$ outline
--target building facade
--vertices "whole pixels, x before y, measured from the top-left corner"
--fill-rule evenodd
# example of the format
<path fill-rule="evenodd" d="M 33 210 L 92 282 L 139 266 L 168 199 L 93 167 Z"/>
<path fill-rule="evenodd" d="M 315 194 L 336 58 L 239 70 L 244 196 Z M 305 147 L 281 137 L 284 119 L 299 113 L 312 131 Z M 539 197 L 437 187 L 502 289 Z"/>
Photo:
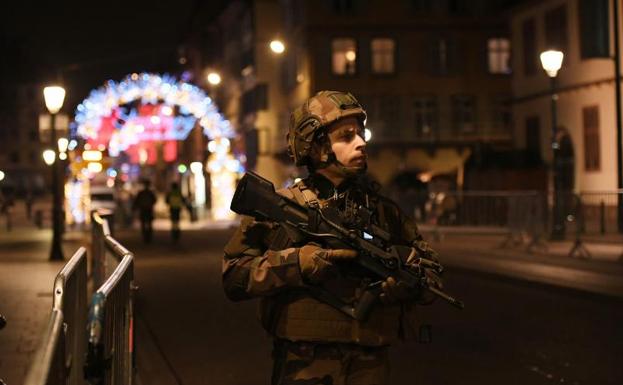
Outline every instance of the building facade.
<path fill-rule="evenodd" d="M 537 153 L 551 165 L 553 156 L 552 144 L 554 137 L 560 148 L 561 163 L 558 171 L 564 174 L 564 189 L 576 191 L 604 191 L 617 189 L 617 147 L 622 145 L 616 141 L 616 113 L 613 52 L 614 52 L 611 2 L 607 0 L 550 0 L 529 3 L 512 10 L 510 23 L 512 44 L 516 49 L 513 58 L 514 73 L 512 82 L 513 96 L 514 137 L 517 146 L 533 153 Z M 565 53 L 562 66 L 555 79 L 556 109 L 557 128 L 553 129 L 551 103 L 552 93 L 551 82 L 539 63 L 539 53 L 549 49 L 556 49 Z"/>
<path fill-rule="evenodd" d="M 16 89 L 14 102 L 16 114 L 2 116 L 1 120 L 0 139 L 0 169 L 5 172 L 6 178 L 2 183 L 3 187 L 20 195 L 27 192 L 38 193 L 45 191 L 45 179 L 48 179 L 49 173 L 42 157 L 43 150 L 50 146 L 49 139 L 49 129 L 40 130 L 40 124 L 49 125 L 49 117 L 45 108 L 41 87 L 33 84 L 20 84 Z M 57 124 L 64 125 L 67 130 L 67 118 L 65 114 L 57 120 Z M 44 121 L 47 116 L 47 121 L 39 122 L 42 118 Z"/>
<path fill-rule="evenodd" d="M 224 75 L 216 99 L 226 115 L 237 127 L 244 138 L 248 166 L 280 185 L 303 172 L 288 166 L 285 137 L 291 110 L 319 90 L 328 89 L 350 91 L 361 101 L 368 113 L 367 127 L 373 134 L 368 144 L 370 173 L 383 185 L 391 185 L 400 173 L 410 173 L 425 182 L 440 175 L 447 175 L 456 189 L 463 187 L 465 162 L 476 149 L 485 146 L 501 149 L 512 148 L 510 34 L 501 3 L 490 1 L 357 1 L 257 0 L 234 2 L 219 16 L 217 28 L 221 51 L 214 62 Z M 271 39 L 281 39 L 287 47 L 280 56 L 267 49 Z"/>

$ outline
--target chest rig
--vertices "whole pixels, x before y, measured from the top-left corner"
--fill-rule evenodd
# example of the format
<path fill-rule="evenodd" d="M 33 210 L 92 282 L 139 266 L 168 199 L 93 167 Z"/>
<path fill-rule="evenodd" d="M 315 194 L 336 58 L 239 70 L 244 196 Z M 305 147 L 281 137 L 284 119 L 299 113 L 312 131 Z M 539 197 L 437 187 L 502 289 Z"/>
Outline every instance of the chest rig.
<path fill-rule="evenodd" d="M 399 305 L 377 306 L 365 322 L 361 322 L 348 317 L 332 307 L 308 296 L 286 295 L 278 299 L 266 298 L 263 315 L 266 310 L 273 312 L 270 332 L 278 337 L 294 341 L 305 341 L 353 343 L 370 346 L 386 345 L 397 339 L 400 327 L 401 309 Z M 350 190 L 335 192 L 322 200 L 312 188 L 303 182 L 290 187 L 282 193 L 302 205 L 310 207 L 319 207 L 325 210 L 334 209 L 351 228 L 362 232 L 371 225 L 379 226 L 384 220 L 384 214 L 378 209 L 384 205 L 378 203 L 376 197 L 366 193 L 356 196 L 349 196 Z M 355 267 L 345 269 L 341 279 L 325 283 L 335 293 L 339 293 L 343 300 L 359 298 L 359 291 L 364 286 L 361 272 Z"/>

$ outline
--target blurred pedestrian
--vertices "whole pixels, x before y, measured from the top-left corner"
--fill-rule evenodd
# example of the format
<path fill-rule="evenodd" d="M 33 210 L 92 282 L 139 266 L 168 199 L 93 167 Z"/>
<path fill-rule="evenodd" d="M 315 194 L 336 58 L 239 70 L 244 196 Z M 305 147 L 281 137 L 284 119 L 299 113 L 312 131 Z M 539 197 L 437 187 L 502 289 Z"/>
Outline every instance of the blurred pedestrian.
<path fill-rule="evenodd" d="M 177 182 L 173 182 L 169 191 L 166 196 L 166 202 L 169 206 L 170 215 L 171 223 L 171 236 L 173 241 L 176 242 L 180 239 L 181 232 L 179 224 L 181 211 L 184 207 L 188 207 L 188 203 L 186 199 L 183 195 L 179 186 Z"/>
<path fill-rule="evenodd" d="M 32 208 L 34 201 L 34 195 L 32 191 L 33 190 L 28 189 L 26 192 L 24 200 L 25 207 L 26 209 L 27 219 L 31 220 L 32 216 Z"/>
<path fill-rule="evenodd" d="M 12 217 L 11 210 L 14 204 L 13 197 L 11 193 L 6 193 L 2 198 L 0 205 L 0 214 L 4 215 L 6 220 L 6 229 L 9 233 L 12 229 L 12 220 L 11 215 Z"/>
<path fill-rule="evenodd" d="M 133 202 L 133 210 L 138 211 L 141 224 L 141 232 L 143 240 L 146 243 L 151 242 L 153 232 L 152 223 L 154 216 L 154 206 L 157 199 L 155 193 L 150 188 L 150 181 L 146 179 L 142 181 L 143 188 L 136 196 Z"/>

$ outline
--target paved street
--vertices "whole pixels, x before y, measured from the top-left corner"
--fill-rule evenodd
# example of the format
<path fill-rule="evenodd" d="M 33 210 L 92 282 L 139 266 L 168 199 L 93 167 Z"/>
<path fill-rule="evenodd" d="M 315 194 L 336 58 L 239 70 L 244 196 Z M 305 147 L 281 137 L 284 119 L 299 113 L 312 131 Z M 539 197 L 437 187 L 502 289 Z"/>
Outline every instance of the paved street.
<path fill-rule="evenodd" d="M 617 365 L 623 353 L 622 337 L 623 309 L 621 299 L 512 279 L 450 266 L 446 275 L 448 291 L 466 302 L 466 310 L 458 311 L 439 301 L 432 306 L 421 309 L 422 321 L 433 325 L 433 344 L 405 343 L 393 347 L 392 384 L 540 384 L 563 383 L 596 385 L 623 383 L 623 375 Z M 145 384 L 266 384 L 270 374 L 270 342 L 258 325 L 255 314 L 255 302 L 231 303 L 223 295 L 220 283 L 220 262 L 222 246 L 230 231 L 186 231 L 182 246 L 175 248 L 169 243 L 167 232 L 158 233 L 155 243 L 143 248 L 134 235 L 119 236 L 131 249 L 137 251 L 136 275 L 140 289 L 137 307 L 140 319 L 138 349 L 141 380 Z"/>
<path fill-rule="evenodd" d="M 553 254 L 527 254 L 519 248 L 499 249 L 500 235 L 447 234 L 440 243 L 433 243 L 448 269 L 446 275 L 447 291 L 466 302 L 465 311 L 455 310 L 440 301 L 420 311 L 422 322 L 434 325 L 432 344 L 399 343 L 392 350 L 392 384 L 540 384 L 563 383 L 595 385 L 623 383 L 623 377 L 617 362 L 623 354 L 622 264 L 616 261 L 617 252 L 596 254 L 594 260 L 573 259 Z M 256 300 L 232 304 L 223 295 L 220 275 L 222 246 L 233 230 L 225 228 L 200 229 L 206 223 L 185 224 L 181 245 L 173 246 L 166 231 L 167 221 L 156 222 L 157 231 L 154 243 L 146 246 L 141 243 L 136 231 L 122 231 L 117 236 L 136 256 L 136 280 L 140 288 L 137 300 L 137 342 L 139 383 L 144 385 L 265 384 L 271 375 L 271 342 L 261 329 L 256 319 Z M 0 237 L 0 275 L 1 281 L 0 312 L 8 318 L 8 326 L 0 332 L 0 377 L 10 385 L 20 384 L 39 340 L 50 310 L 52 281 L 63 264 L 47 262 L 50 230 L 17 229 Z M 84 240 L 73 232 L 73 239 L 65 242 L 67 257 Z"/>

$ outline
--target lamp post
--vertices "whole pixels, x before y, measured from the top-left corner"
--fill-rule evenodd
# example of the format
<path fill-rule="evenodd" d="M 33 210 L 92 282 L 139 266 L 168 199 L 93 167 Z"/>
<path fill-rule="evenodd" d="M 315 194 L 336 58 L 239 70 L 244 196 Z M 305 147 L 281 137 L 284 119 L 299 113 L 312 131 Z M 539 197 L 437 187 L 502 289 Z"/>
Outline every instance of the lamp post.
<path fill-rule="evenodd" d="M 544 70 L 550 78 L 551 90 L 551 130 L 552 164 L 553 194 L 553 200 L 552 217 L 553 223 L 551 235 L 551 239 L 556 240 L 560 240 L 564 239 L 565 233 L 565 221 L 562 203 L 561 201 L 562 187 L 559 153 L 560 147 L 557 136 L 557 102 L 558 96 L 556 93 L 556 76 L 561 67 L 564 55 L 561 51 L 552 50 L 548 50 L 540 53 L 540 60 Z"/>
<path fill-rule="evenodd" d="M 53 236 L 49 260 L 64 260 L 63 255 L 61 242 L 63 221 L 62 214 L 62 200 L 59 188 L 60 188 L 58 166 L 59 162 L 56 161 L 58 153 L 55 122 L 56 124 L 56 115 L 62 107 L 65 95 L 65 90 L 59 86 L 44 87 L 43 92 L 46 106 L 51 116 L 50 124 L 52 149 L 44 151 L 44 160 L 51 168 L 52 172 L 53 214 L 52 218 L 53 232 Z"/>

